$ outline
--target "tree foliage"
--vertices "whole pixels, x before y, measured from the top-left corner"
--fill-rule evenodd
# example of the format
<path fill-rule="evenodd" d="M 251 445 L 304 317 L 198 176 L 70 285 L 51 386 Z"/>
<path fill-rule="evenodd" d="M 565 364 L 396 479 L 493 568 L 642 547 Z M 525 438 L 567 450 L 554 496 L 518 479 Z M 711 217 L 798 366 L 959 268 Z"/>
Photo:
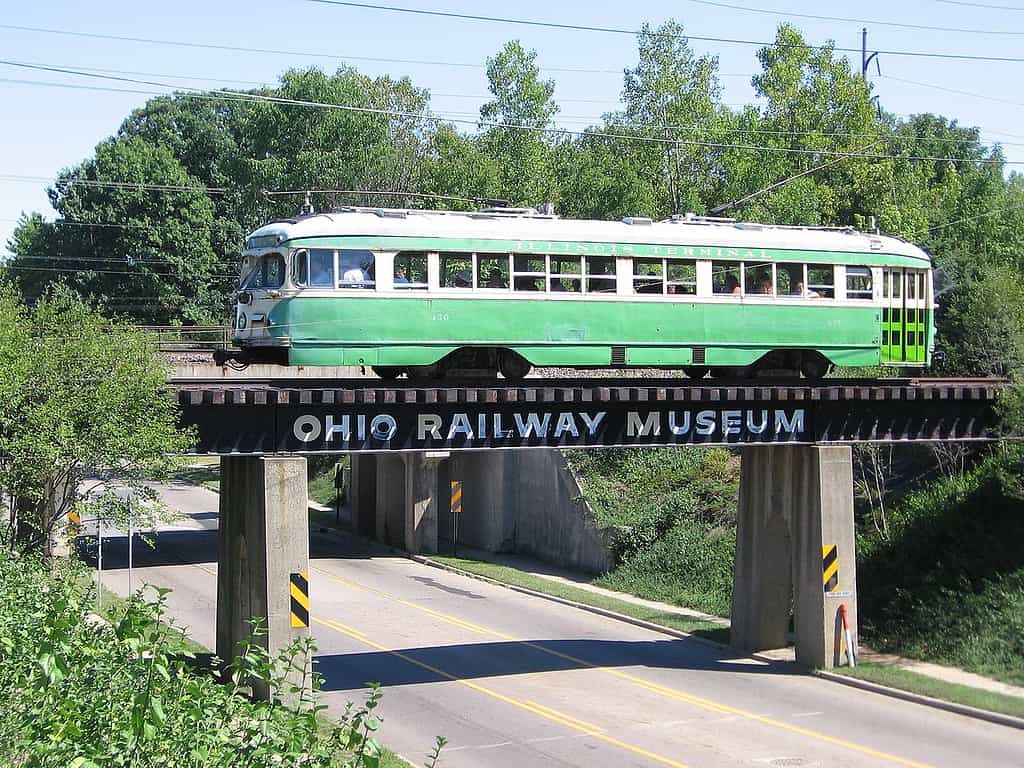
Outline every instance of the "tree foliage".
<path fill-rule="evenodd" d="M 146 517 L 143 507 L 129 508 L 122 496 L 153 500 L 145 479 L 166 479 L 178 464 L 169 454 L 184 452 L 191 446 L 191 435 L 178 431 L 176 403 L 162 389 L 166 381 L 166 367 L 149 339 L 132 326 L 110 321 L 63 286 L 56 287 L 27 308 L 11 286 L 0 284 L 0 387 L 0 486 L 14 499 L 12 527 L 28 545 L 47 548 L 56 529 L 74 505 L 102 504 L 109 520 L 128 516 Z M 88 479 L 109 492 L 91 496 L 81 482 Z"/>

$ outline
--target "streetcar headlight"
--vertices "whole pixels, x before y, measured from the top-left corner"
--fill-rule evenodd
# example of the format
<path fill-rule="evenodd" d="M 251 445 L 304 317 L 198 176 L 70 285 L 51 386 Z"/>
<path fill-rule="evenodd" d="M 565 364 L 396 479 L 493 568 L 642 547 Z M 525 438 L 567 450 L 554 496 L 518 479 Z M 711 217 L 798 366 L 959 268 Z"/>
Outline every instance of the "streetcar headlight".
<path fill-rule="evenodd" d="M 239 330 L 244 330 L 247 326 L 247 318 L 245 312 L 240 312 L 238 318 L 238 326 L 237 326 Z"/>

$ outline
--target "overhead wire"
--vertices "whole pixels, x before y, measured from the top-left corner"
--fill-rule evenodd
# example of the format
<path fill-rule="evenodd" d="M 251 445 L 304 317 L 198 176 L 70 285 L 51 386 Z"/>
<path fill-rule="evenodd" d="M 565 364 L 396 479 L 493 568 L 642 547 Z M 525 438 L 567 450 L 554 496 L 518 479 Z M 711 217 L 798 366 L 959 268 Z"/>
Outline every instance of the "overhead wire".
<path fill-rule="evenodd" d="M 774 10 L 712 0 L 686 0 L 691 3 L 707 6 L 758 14 L 808 19 L 812 20 L 862 24 L 862 25 L 883 26 L 915 30 L 970 34 L 1005 36 L 1024 36 L 1024 31 L 977 29 L 957 27 L 948 27 L 871 19 L 842 17 L 804 13 L 786 10 Z"/>
<path fill-rule="evenodd" d="M 420 15 L 463 20 L 579 31 L 665 38 L 772 48 L 794 48 L 816 50 L 829 50 L 847 53 L 861 53 L 861 49 L 855 48 L 807 43 L 790 43 L 775 41 L 761 41 L 737 38 L 666 33 L 655 30 L 642 30 L 614 27 L 551 22 L 528 19 L 473 14 L 342 0 L 305 0 L 311 3 L 369 10 Z M 876 51 L 880 55 L 936 59 L 987 62 L 1024 63 L 1024 57 L 996 56 L 988 55 L 890 49 Z"/>
<path fill-rule="evenodd" d="M 1024 7 L 999 5 L 975 2 L 971 2 L 964 0 L 936 0 L 936 2 L 949 5 L 981 8 L 1017 12 L 1024 12 Z"/>
<path fill-rule="evenodd" d="M 868 159 L 897 159 L 933 162 L 961 162 L 979 164 L 1024 165 L 1024 161 L 1008 161 L 1001 158 L 975 158 L 917 155 L 896 155 L 880 153 L 860 153 L 851 155 L 845 151 L 744 144 L 729 142 L 711 142 L 653 136 L 645 136 L 596 130 L 577 130 L 454 117 L 449 112 L 436 115 L 384 108 L 337 104 L 243 92 L 220 90 L 211 91 L 183 86 L 180 90 L 181 95 L 193 98 L 210 98 L 241 102 L 257 102 L 325 109 L 438 122 L 446 122 L 512 130 L 587 138 L 599 138 L 678 146 L 697 146 L 715 149 L 730 149 L 816 156 L 847 156 Z M 166 85 L 138 79 L 87 72 L 49 66 L 21 64 L 7 60 L 0 60 L 2 65 L 146 85 Z M 657 126 L 644 126 L 640 130 L 659 130 Z M 210 187 L 211 191 L 222 193 L 227 191 Z"/>

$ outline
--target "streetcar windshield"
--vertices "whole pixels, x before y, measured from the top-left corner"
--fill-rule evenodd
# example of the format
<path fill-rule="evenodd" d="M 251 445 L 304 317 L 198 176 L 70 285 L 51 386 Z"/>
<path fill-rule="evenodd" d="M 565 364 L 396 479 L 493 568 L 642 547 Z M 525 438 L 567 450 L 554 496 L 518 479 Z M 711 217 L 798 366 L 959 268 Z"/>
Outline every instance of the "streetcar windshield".
<path fill-rule="evenodd" d="M 247 257 L 243 260 L 242 275 L 240 282 L 240 288 L 244 290 L 280 288 L 283 284 L 285 276 L 285 262 L 283 256 L 277 253 L 268 253 L 257 257 Z"/>

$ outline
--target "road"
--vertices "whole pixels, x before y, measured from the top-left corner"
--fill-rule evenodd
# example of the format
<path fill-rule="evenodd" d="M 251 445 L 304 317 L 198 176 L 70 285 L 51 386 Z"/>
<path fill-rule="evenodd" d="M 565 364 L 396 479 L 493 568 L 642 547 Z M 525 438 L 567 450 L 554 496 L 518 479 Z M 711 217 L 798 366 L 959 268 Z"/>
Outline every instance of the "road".
<path fill-rule="evenodd" d="M 831 683 L 801 673 L 794 665 L 737 657 L 697 641 L 679 639 L 425 566 L 353 537 L 315 531 L 311 533 L 311 611 L 326 704 L 335 711 L 364 696 L 367 680 L 384 684 L 382 742 L 420 765 L 438 733 L 450 740 L 441 764 L 452 768 L 570 766 L 596 768 L 630 766 L 749 766 L 808 768 L 815 766 L 1024 766 L 1024 738 L 1019 731 Z M 201 488 L 177 484 L 161 489 L 166 502 L 186 515 L 180 524 L 161 530 L 155 551 L 138 542 L 134 551 L 135 581 L 170 587 L 169 612 L 200 643 L 213 648 L 215 636 L 217 494 Z M 105 584 L 123 595 L 127 590 L 124 537 L 110 540 L 104 550 Z"/>

